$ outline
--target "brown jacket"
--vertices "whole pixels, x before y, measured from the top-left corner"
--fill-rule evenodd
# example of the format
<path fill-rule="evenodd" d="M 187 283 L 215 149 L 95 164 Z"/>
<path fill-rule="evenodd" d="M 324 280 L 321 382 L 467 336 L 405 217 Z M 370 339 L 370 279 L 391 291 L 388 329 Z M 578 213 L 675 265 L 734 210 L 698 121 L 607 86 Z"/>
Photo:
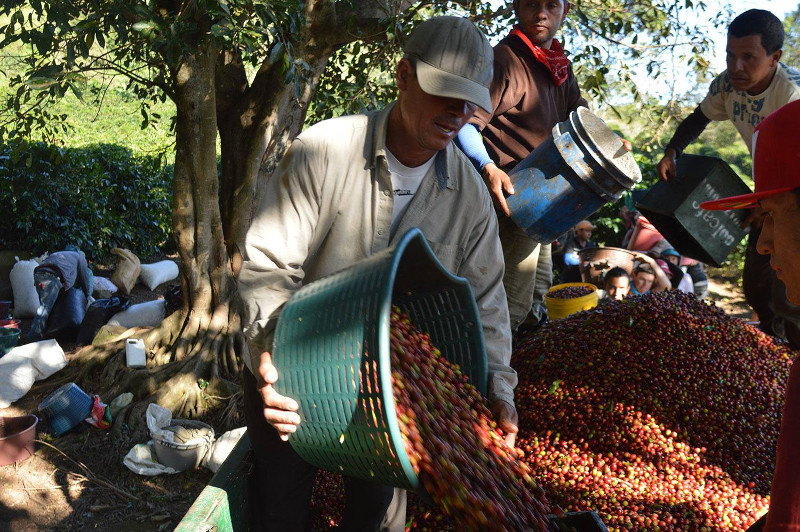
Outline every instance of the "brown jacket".
<path fill-rule="evenodd" d="M 479 108 L 471 122 L 481 130 L 489 156 L 501 168 L 513 167 L 549 136 L 553 127 L 567 118 L 570 112 L 581 106 L 589 106 L 581 94 L 571 66 L 567 80 L 560 87 L 555 85 L 547 68 L 536 60 L 523 42 L 518 37 L 508 36 L 494 47 L 494 76 L 490 90 L 494 110 L 491 115 Z"/>

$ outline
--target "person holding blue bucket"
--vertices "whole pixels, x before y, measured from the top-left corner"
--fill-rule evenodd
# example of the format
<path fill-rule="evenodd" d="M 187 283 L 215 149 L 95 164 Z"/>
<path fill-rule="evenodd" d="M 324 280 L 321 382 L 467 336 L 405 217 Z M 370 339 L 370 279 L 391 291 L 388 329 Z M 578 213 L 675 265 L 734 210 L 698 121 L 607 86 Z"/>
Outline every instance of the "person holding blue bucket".
<path fill-rule="evenodd" d="M 468 125 L 460 130 L 457 142 L 480 173 L 492 197 L 500 224 L 500 234 L 506 267 L 504 281 L 508 300 L 512 330 L 516 332 L 532 310 L 535 323 L 544 318 L 543 297 L 552 284 L 552 261 L 550 243 L 542 244 L 532 239 L 512 219 L 506 196 L 515 193 L 508 172 L 548 138 L 556 124 L 567 119 L 570 112 L 588 104 L 582 96 L 569 61 L 555 36 L 570 10 L 568 0 L 514 0 L 513 6 L 517 22 L 509 34 L 494 47 L 494 75 L 491 86 L 492 110 L 478 110 Z"/>

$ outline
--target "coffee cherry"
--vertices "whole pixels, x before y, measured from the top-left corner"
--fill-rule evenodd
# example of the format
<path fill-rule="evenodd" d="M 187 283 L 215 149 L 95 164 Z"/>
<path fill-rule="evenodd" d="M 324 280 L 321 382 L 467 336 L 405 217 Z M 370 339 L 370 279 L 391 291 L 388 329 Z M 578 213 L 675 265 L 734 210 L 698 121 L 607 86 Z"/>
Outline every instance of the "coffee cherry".
<path fill-rule="evenodd" d="M 569 286 L 553 290 L 547 293 L 548 297 L 556 299 L 572 299 L 586 296 L 594 291 L 593 287 L 585 286 Z"/>

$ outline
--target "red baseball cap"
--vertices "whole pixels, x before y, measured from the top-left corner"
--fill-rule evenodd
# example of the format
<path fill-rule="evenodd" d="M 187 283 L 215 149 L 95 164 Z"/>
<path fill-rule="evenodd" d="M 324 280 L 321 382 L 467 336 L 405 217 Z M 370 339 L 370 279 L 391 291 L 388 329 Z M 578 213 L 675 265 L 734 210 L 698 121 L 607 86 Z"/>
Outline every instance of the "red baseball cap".
<path fill-rule="evenodd" d="M 701 203 L 700 207 L 707 210 L 730 210 L 756 207 L 761 199 L 800 188 L 800 100 L 796 100 L 780 108 L 768 116 L 756 127 L 753 138 L 753 175 L 756 189 L 753 193 L 720 199 Z"/>

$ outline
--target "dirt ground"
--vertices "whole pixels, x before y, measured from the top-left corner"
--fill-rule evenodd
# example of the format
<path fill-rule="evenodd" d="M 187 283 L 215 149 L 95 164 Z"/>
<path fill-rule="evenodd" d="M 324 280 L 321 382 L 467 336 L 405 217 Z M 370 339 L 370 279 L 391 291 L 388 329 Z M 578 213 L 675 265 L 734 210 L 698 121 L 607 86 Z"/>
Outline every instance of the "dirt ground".
<path fill-rule="evenodd" d="M 176 474 L 151 477 L 137 475 L 123 466 L 122 459 L 132 446 L 145 441 L 136 441 L 122 429 L 117 437 L 111 430 L 98 430 L 84 423 L 75 430 L 59 437 L 52 436 L 45 420 L 40 420 L 35 454 L 27 460 L 0 469 L 0 531 L 18 532 L 37 531 L 77 531 L 89 530 L 123 532 L 173 530 L 213 474 L 204 468 Z M 753 317 L 736 283 L 725 279 L 711 270 L 709 297 L 730 314 L 749 321 Z M 33 413 L 38 415 L 37 406 L 51 392 L 66 382 L 58 373 L 43 381 L 37 382 L 27 395 L 6 409 L 0 409 L 0 416 L 13 416 Z M 165 284 L 152 293 L 141 285 L 137 285 L 132 295 L 135 302 L 160 297 L 166 289 Z M 75 351 L 75 346 L 64 346 L 68 359 Z M 114 398 L 103 398 L 106 403 Z"/>

